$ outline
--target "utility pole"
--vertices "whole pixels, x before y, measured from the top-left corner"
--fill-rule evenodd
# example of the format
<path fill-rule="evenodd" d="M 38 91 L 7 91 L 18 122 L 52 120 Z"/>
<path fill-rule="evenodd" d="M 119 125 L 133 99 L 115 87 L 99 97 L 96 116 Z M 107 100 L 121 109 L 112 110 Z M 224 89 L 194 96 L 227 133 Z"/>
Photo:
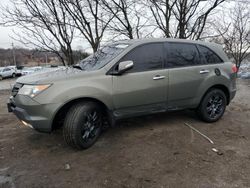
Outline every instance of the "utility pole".
<path fill-rule="evenodd" d="M 16 63 L 16 56 L 15 52 L 14 43 L 12 41 L 12 45 L 13 59 L 14 65 L 17 66 Z"/>
<path fill-rule="evenodd" d="M 47 68 L 48 60 L 48 56 L 46 51 L 45 60 L 45 65 Z"/>

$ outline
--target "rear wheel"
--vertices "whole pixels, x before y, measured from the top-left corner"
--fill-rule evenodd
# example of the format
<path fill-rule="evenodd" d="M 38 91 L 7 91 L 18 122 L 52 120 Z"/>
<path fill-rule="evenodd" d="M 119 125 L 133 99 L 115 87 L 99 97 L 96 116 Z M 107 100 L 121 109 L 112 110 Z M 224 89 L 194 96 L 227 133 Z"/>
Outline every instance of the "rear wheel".
<path fill-rule="evenodd" d="M 16 76 L 15 72 L 14 74 L 13 72 L 12 77 L 15 78 Z"/>
<path fill-rule="evenodd" d="M 3 78 L 0 74 L 0 80 L 3 80 Z"/>
<path fill-rule="evenodd" d="M 63 135 L 66 142 L 66 143 L 75 148 L 82 149 L 86 149 L 93 145 L 96 141 L 100 135 L 103 122 L 103 118 L 102 113 L 99 107 L 99 106 L 92 102 L 82 102 L 80 103 L 75 105 L 71 107 L 68 113 L 67 113 L 65 121 L 64 120 Z"/>
<path fill-rule="evenodd" d="M 199 116 L 203 121 L 208 122 L 214 122 L 220 119 L 223 115 L 226 108 L 226 98 L 225 94 L 222 90 L 218 89 L 211 89 L 211 90 L 207 92 L 205 96 L 203 98 L 197 110 Z"/>

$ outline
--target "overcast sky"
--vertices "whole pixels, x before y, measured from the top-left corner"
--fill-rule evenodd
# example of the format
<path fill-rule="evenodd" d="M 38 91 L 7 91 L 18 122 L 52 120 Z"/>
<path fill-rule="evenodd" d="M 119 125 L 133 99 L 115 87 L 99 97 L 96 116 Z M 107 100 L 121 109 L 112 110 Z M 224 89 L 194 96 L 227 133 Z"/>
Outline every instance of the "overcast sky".
<path fill-rule="evenodd" d="M 12 43 L 17 47 L 24 47 L 23 44 L 22 44 L 18 42 L 12 38 L 14 35 L 13 30 L 16 32 L 21 33 L 21 30 L 17 27 L 4 27 L 0 26 L 0 48 L 12 48 Z M 81 39 L 78 38 L 73 41 L 73 48 L 75 49 L 79 49 L 83 50 L 92 51 L 89 47 L 88 43 L 82 39 Z M 10 4 L 9 0 L 0 0 L 0 6 L 5 6 Z M 1 11 L 0 13 L 1 15 Z"/>
<path fill-rule="evenodd" d="M 13 42 L 15 46 L 23 46 L 23 45 L 12 39 L 11 36 L 14 36 L 13 31 L 14 30 L 21 33 L 21 30 L 16 27 L 4 27 L 0 26 L 0 48 L 11 48 L 12 42 Z M 88 45 L 85 40 L 79 39 L 75 39 L 73 42 L 73 48 L 76 49 L 80 49 L 84 50 L 88 49 Z M 0 2 L 0 6 L 5 6 L 9 4 L 9 0 L 1 0 Z M 226 7 L 227 6 L 232 6 L 227 3 Z M 246 0 L 249 1 L 250 3 L 250 0 Z M 242 0 L 238 0 L 240 1 Z"/>
<path fill-rule="evenodd" d="M 15 28 L 8 28 L 0 26 L 0 48 L 7 48 L 11 47 L 11 43 L 14 42 L 9 35 L 12 33 L 12 29 L 17 29 Z M 8 5 L 9 1 L 10 0 L 1 0 L 0 2 L 0 6 L 5 5 L 3 6 Z"/>
<path fill-rule="evenodd" d="M 20 32 L 21 34 L 21 30 L 17 27 L 4 27 L 0 26 L 0 48 L 12 48 L 12 43 L 17 47 L 23 47 L 23 44 L 22 44 L 18 42 L 12 38 L 14 36 L 13 31 L 14 29 L 16 33 L 17 32 Z M 89 49 L 89 45 L 82 39 L 78 39 L 80 38 L 73 40 L 73 48 L 76 49 L 86 50 L 88 51 L 90 50 L 91 52 L 91 49 Z"/>

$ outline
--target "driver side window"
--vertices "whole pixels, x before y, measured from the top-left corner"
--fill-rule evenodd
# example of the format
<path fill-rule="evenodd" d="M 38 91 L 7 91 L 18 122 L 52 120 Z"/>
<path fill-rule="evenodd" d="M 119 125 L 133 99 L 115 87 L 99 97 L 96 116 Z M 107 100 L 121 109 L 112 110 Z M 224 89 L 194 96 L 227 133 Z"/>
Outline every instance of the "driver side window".
<path fill-rule="evenodd" d="M 149 43 L 151 44 L 146 44 L 136 47 L 133 49 L 120 60 L 120 62 L 125 61 L 129 61 L 129 60 L 133 61 L 134 65 L 132 69 L 126 72 L 129 72 L 127 73 L 137 72 L 150 71 L 160 69 L 162 69 L 164 65 L 163 48 L 163 43 Z"/>

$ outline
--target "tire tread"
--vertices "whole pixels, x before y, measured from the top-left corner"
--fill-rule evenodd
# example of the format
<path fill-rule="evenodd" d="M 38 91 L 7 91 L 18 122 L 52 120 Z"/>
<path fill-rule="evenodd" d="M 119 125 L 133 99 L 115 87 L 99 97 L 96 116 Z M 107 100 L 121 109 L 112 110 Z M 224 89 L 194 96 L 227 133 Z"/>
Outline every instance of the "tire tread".
<path fill-rule="evenodd" d="M 77 124 L 79 119 L 83 114 L 89 107 L 96 107 L 96 104 L 92 102 L 80 102 L 80 103 L 73 105 L 69 110 L 67 114 L 64 122 L 63 131 L 64 140 L 65 140 L 67 144 L 74 148 L 78 149 L 82 149 L 84 147 L 81 147 L 77 140 Z"/>

